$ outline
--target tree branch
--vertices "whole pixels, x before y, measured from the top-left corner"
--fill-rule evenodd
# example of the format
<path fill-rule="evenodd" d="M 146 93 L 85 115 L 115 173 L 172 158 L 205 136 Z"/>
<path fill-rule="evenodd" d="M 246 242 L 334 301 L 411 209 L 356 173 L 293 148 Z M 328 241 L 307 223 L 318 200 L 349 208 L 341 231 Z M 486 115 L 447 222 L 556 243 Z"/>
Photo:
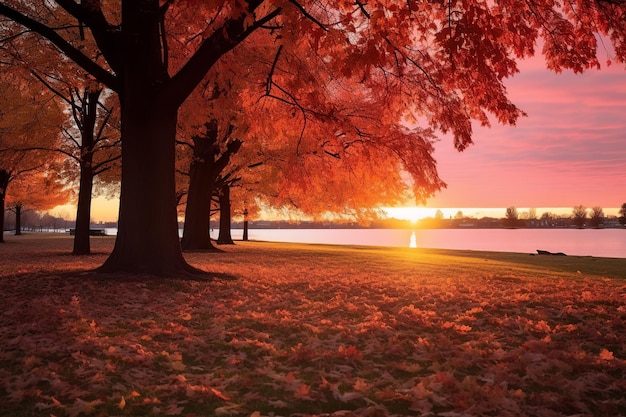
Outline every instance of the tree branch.
<path fill-rule="evenodd" d="M 329 31 L 327 27 L 308 12 L 307 13 L 306 9 L 295 0 L 289 0 L 289 2 L 299 9 L 304 16 L 313 22 L 320 27 L 320 28 L 325 31 Z"/>
<path fill-rule="evenodd" d="M 254 31 L 280 14 L 282 8 L 277 8 L 246 28 L 244 22 L 246 16 L 242 16 L 236 19 L 227 21 L 222 27 L 217 29 L 205 40 L 194 54 L 182 68 L 169 81 L 166 87 L 173 102 L 180 104 L 186 99 L 201 81 L 212 66 L 224 55 L 246 39 Z M 250 5 L 249 12 L 253 12 L 260 2 Z"/>
<path fill-rule="evenodd" d="M 117 78 L 88 57 L 72 45 L 51 28 L 31 18 L 4 4 L 0 3 L 0 14 L 29 29 L 47 39 L 69 58 L 108 87 L 115 91 L 119 91 L 119 84 Z M 61 0 L 63 3 L 67 0 Z"/>

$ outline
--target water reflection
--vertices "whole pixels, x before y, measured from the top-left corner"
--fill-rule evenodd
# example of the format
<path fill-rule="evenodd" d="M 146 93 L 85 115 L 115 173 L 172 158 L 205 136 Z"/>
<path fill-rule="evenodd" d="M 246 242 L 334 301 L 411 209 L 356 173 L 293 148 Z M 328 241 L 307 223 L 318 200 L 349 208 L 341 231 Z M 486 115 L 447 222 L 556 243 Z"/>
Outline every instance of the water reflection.
<path fill-rule="evenodd" d="M 417 246 L 416 239 L 416 235 L 415 231 L 412 231 L 410 238 L 409 247 L 412 248 L 416 248 Z"/>

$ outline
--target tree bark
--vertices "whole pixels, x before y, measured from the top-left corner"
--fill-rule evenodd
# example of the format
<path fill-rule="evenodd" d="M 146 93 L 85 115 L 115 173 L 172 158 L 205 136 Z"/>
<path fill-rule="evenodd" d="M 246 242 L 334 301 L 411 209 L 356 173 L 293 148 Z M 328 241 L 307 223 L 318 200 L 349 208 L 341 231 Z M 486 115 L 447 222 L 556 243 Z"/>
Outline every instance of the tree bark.
<path fill-rule="evenodd" d="M 8 186 L 10 175 L 8 171 L 4 169 L 0 169 L 0 243 L 4 243 L 4 229 L 5 207 L 5 197 Z"/>
<path fill-rule="evenodd" d="M 182 255 L 178 234 L 174 170 L 176 115 L 176 109 L 160 103 L 147 95 L 142 99 L 136 97 L 130 104 L 126 98 L 121 117 L 126 117 L 122 125 L 122 155 L 123 160 L 118 233 L 113 251 L 99 272 L 125 272 L 173 276 L 197 271 L 186 263 Z"/>
<path fill-rule="evenodd" d="M 21 221 L 22 205 L 18 203 L 15 207 L 15 229 L 16 227 L 15 234 L 16 236 L 21 235 Z"/>
<path fill-rule="evenodd" d="M 185 215 L 185 220 L 181 244 L 183 250 L 217 250 L 211 242 L 209 234 L 210 225 L 209 218 L 211 200 L 214 188 L 215 176 L 213 169 L 213 162 L 219 150 L 216 142 L 218 133 L 216 122 L 206 123 L 206 135 L 193 137 L 194 148 L 192 161 L 189 173 L 189 185 Z"/>
<path fill-rule="evenodd" d="M 97 271 L 106 273 L 120 272 L 179 277 L 201 274 L 183 259 L 178 233 L 175 184 L 175 144 L 178 102 L 171 98 L 164 86 L 169 78 L 162 62 L 159 23 L 160 16 L 158 0 L 135 0 L 122 2 L 122 18 L 124 26 L 121 52 L 124 64 L 122 68 L 120 95 L 122 138 L 122 170 L 118 232 L 114 248 L 110 256 Z"/>
<path fill-rule="evenodd" d="M 95 141 L 94 133 L 97 116 L 97 108 L 100 95 L 102 90 L 97 90 L 91 91 L 86 91 L 85 97 L 85 101 L 80 115 L 82 119 L 81 136 L 81 147 L 79 194 L 77 208 L 73 255 L 83 255 L 90 254 L 90 238 L 91 206 L 94 172 L 93 165 L 93 157 Z"/>
<path fill-rule="evenodd" d="M 219 196 L 220 208 L 220 226 L 217 244 L 235 244 L 231 236 L 231 229 L 230 196 L 230 187 L 226 184 L 224 184 L 221 189 Z"/>
<path fill-rule="evenodd" d="M 249 240 L 248 233 L 248 212 L 247 208 L 244 208 L 243 217 L 244 215 L 243 226 L 243 234 L 242 239 L 243 241 L 247 241 Z"/>
<path fill-rule="evenodd" d="M 210 243 L 210 221 L 209 217 L 211 200 L 219 176 L 228 164 L 232 155 L 240 149 L 242 142 L 236 139 L 228 142 L 224 150 L 220 150 L 218 126 L 216 120 L 205 124 L 206 134 L 201 137 L 193 137 L 194 147 L 194 158 L 190 168 L 190 183 L 189 187 L 182 244 L 183 250 L 198 250 L 217 249 Z M 230 131 L 223 136 L 222 140 L 226 141 L 230 135 Z"/>
<path fill-rule="evenodd" d="M 81 161 L 80 168 L 80 179 L 75 231 L 72 255 L 85 255 L 90 254 L 90 233 L 91 211 L 91 206 L 93 183 L 93 172 L 90 166 L 90 161 L 88 166 Z"/>

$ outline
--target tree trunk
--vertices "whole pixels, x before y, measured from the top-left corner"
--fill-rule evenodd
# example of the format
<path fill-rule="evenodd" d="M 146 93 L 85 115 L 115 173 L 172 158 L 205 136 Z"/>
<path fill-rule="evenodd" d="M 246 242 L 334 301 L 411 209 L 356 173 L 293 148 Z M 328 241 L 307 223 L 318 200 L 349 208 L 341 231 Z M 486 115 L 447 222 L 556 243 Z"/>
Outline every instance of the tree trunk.
<path fill-rule="evenodd" d="M 222 188 L 219 195 L 220 209 L 220 225 L 219 234 L 217 242 L 219 244 L 235 244 L 231 236 L 231 224 L 230 201 L 230 187 L 225 184 Z"/>
<path fill-rule="evenodd" d="M 80 170 L 80 180 L 78 200 L 73 250 L 72 255 L 83 255 L 90 254 L 90 234 L 91 206 L 93 183 L 93 172 L 91 168 L 91 160 L 88 165 L 81 163 Z"/>
<path fill-rule="evenodd" d="M 244 208 L 244 212 L 243 213 L 244 217 L 243 224 L 243 234 L 242 239 L 243 241 L 247 241 L 249 240 L 248 235 L 248 212 L 247 208 Z"/>
<path fill-rule="evenodd" d="M 117 239 L 112 254 L 98 271 L 105 272 L 126 272 L 173 276 L 197 271 L 186 263 L 182 255 L 178 234 L 174 170 L 175 154 L 176 109 L 160 103 L 146 95 L 143 99 L 135 97 L 134 104 L 126 99 L 122 108 L 123 125 L 122 136 L 122 176 Z"/>
<path fill-rule="evenodd" d="M 217 123 L 206 123 L 206 136 L 196 136 L 192 137 L 194 144 L 194 152 L 189 174 L 189 185 L 185 215 L 185 220 L 181 244 L 183 250 L 217 250 L 211 242 L 209 233 L 210 227 L 209 220 L 210 207 L 215 181 L 215 176 L 212 168 L 215 156 L 219 150 L 216 144 L 217 138 Z"/>
<path fill-rule="evenodd" d="M 122 169 L 118 232 L 113 252 L 98 271 L 107 273 L 116 272 L 135 273 L 175 277 L 196 276 L 202 272 L 187 264 L 183 257 L 178 234 L 175 181 L 175 145 L 178 104 L 163 87 L 169 78 L 162 62 L 159 19 L 159 2 L 155 0 L 122 1 L 122 19 L 124 23 L 121 52 L 123 64 L 120 75 L 120 96 L 122 151 Z"/>
<path fill-rule="evenodd" d="M 10 175 L 8 171 L 4 169 L 0 169 L 0 243 L 4 243 L 4 229 L 5 207 L 5 199 L 6 191 L 8 187 L 9 179 Z"/>
<path fill-rule="evenodd" d="M 82 119 L 81 136 L 81 150 L 80 173 L 79 195 L 77 209 L 75 233 L 73 251 L 73 255 L 83 255 L 90 254 L 90 237 L 91 205 L 94 173 L 92 164 L 93 160 L 94 146 L 94 132 L 97 116 L 97 108 L 100 94 L 102 90 L 97 89 L 92 91 L 87 90 L 85 96 L 85 101 L 80 115 Z"/>
<path fill-rule="evenodd" d="M 20 203 L 15 206 L 15 229 L 16 227 L 15 234 L 16 236 L 21 235 L 21 211 L 22 207 Z"/>

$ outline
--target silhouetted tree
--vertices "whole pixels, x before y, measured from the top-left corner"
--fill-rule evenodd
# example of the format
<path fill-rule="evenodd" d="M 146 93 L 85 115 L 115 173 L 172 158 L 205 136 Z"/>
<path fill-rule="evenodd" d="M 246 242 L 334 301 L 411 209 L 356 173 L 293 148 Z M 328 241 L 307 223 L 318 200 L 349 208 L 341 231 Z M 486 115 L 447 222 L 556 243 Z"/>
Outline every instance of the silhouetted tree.
<path fill-rule="evenodd" d="M 519 215 L 517 210 L 516 207 L 512 206 L 506 209 L 506 214 L 504 222 L 507 227 L 517 227 L 519 224 Z"/>
<path fill-rule="evenodd" d="M 604 216 L 603 209 L 600 207 L 596 206 L 591 209 L 592 210 L 590 220 L 592 226 L 596 228 L 600 226 L 604 221 Z"/>
<path fill-rule="evenodd" d="M 572 217 L 574 225 L 579 228 L 583 228 L 584 227 L 587 216 L 587 209 L 583 206 L 582 205 L 578 205 L 573 208 L 573 212 Z"/>
<path fill-rule="evenodd" d="M 618 220 L 621 225 L 626 225 L 626 203 L 623 203 L 619 211 L 620 216 L 619 216 Z"/>

